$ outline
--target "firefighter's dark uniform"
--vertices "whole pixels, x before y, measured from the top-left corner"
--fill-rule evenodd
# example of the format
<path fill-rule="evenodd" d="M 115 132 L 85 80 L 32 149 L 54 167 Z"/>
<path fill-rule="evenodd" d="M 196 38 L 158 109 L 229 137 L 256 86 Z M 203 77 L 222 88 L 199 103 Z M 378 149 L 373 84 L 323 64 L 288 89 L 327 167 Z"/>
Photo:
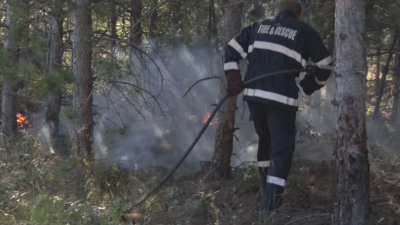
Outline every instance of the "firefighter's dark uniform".
<path fill-rule="evenodd" d="M 281 204 L 280 197 L 283 193 L 292 162 L 292 156 L 295 146 L 296 127 L 295 122 L 298 109 L 298 94 L 299 90 L 295 80 L 299 73 L 293 73 L 268 77 L 244 89 L 243 100 L 247 101 L 255 129 L 259 137 L 257 160 L 264 186 L 262 204 L 263 209 L 269 211 L 278 208 Z M 261 75 L 278 71 L 304 68 L 310 58 L 316 66 L 326 66 L 332 63 L 331 57 L 318 34 L 312 27 L 297 19 L 292 11 L 285 10 L 272 19 L 266 19 L 253 23 L 245 28 L 226 45 L 224 67 L 225 73 L 234 70 L 239 70 L 239 60 L 247 58 L 248 66 L 244 81 L 246 81 Z M 329 70 L 320 69 L 311 80 L 320 88 L 324 86 L 330 74 Z"/>

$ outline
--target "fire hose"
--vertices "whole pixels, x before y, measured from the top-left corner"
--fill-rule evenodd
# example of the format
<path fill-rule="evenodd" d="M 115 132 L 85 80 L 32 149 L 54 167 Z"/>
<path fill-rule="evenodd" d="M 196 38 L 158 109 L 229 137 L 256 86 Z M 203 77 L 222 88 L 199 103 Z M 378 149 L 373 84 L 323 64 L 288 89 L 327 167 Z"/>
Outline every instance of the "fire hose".
<path fill-rule="evenodd" d="M 143 198 L 138 202 L 133 205 L 130 209 L 124 212 L 124 214 L 133 211 L 131 210 L 146 200 L 153 194 L 164 184 L 165 184 L 168 179 L 171 178 L 174 173 L 179 167 L 190 153 L 199 140 L 214 117 L 220 108 L 223 104 L 228 98 L 228 96 L 224 96 L 220 101 L 213 111 L 197 136 L 186 152 L 179 161 L 176 165 L 165 177 L 158 185 L 154 188 Z M 251 84 L 270 76 L 279 75 L 288 73 L 305 72 L 313 72 L 318 68 L 315 66 L 307 66 L 306 68 L 298 69 L 287 70 L 270 73 L 262 75 L 247 81 L 243 83 L 243 87 L 247 87 Z"/>

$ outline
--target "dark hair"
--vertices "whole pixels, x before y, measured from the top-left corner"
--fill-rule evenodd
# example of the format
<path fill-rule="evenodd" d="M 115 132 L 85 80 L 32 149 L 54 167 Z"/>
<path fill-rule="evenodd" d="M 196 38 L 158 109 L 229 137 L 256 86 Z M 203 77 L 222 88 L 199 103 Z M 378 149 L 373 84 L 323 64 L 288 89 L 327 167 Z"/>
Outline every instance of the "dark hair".
<path fill-rule="evenodd" d="M 298 16 L 300 16 L 302 11 L 301 4 L 296 0 L 285 0 L 281 5 L 281 10 L 279 11 L 289 10 L 293 12 Z"/>

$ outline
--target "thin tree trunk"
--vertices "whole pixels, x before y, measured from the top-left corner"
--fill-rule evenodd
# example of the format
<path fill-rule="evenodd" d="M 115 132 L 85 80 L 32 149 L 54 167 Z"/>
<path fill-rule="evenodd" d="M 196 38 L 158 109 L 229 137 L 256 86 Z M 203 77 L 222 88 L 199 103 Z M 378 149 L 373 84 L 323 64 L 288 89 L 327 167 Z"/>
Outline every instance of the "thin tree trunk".
<path fill-rule="evenodd" d="M 139 21 L 141 18 L 143 4 L 142 6 L 142 0 L 131 0 L 131 5 L 130 20 L 131 26 L 130 43 L 138 47 L 140 45 L 142 38 L 142 29 L 141 24 Z"/>
<path fill-rule="evenodd" d="M 395 92 L 395 97 L 393 107 L 394 113 L 393 111 L 393 116 L 392 118 L 395 130 L 395 134 L 393 138 L 394 142 L 393 140 L 394 147 L 398 147 L 400 142 L 400 131 L 399 133 L 400 128 L 400 124 L 399 113 L 398 114 L 399 107 L 400 77 L 400 54 L 396 54 L 395 59 L 395 66 L 394 71 L 396 79 Z M 396 8 L 399 15 L 400 12 L 400 0 L 396 0 Z M 397 30 L 400 34 L 400 20 L 397 16 L 396 20 L 397 26 Z M 397 45 L 399 49 L 400 47 L 400 40 L 399 40 Z"/>
<path fill-rule="evenodd" d="M 4 43 L 4 47 L 8 55 L 9 61 L 9 67 L 11 69 L 9 74 L 3 74 L 3 81 L 1 109 L 1 133 L 7 137 L 11 138 L 15 136 L 17 132 L 16 109 L 17 95 L 17 84 L 14 77 L 15 76 L 14 72 L 18 62 L 18 24 L 17 17 L 13 16 L 14 7 L 16 7 L 12 5 L 17 3 L 12 0 L 7 0 L 6 23 L 7 31 L 6 38 Z"/>
<path fill-rule="evenodd" d="M 368 219 L 370 211 L 370 197 L 369 190 L 370 176 L 368 157 L 366 126 L 366 78 L 367 72 L 365 30 L 365 0 L 336 0 L 335 22 L 336 58 L 335 71 L 336 85 L 336 102 L 337 136 L 335 150 L 337 166 L 338 179 L 337 183 L 338 187 L 337 197 L 338 203 L 336 207 L 336 223 L 342 225 L 365 225 L 369 224 Z"/>
<path fill-rule="evenodd" d="M 207 34 L 209 48 L 212 49 L 212 21 L 213 23 L 212 18 L 213 13 L 212 13 L 214 6 L 214 0 L 209 0 L 209 7 L 208 12 L 209 10 L 208 23 L 208 36 Z"/>
<path fill-rule="evenodd" d="M 397 123 L 398 113 L 399 102 L 400 74 L 400 54 L 395 54 L 394 63 L 394 75 L 393 73 L 394 87 L 393 93 L 394 95 L 393 104 L 391 116 L 391 119 L 394 125 L 398 124 Z M 396 17 L 397 32 L 400 36 L 400 18 Z M 396 10 L 399 15 L 400 12 L 400 0 L 396 0 Z M 397 47 L 399 50 L 400 46 L 400 37 L 397 42 Z"/>
<path fill-rule="evenodd" d="M 386 84 L 386 78 L 389 71 L 390 62 L 392 61 L 393 51 L 393 50 L 395 47 L 398 37 L 397 33 L 396 35 L 395 33 L 393 36 L 393 41 L 390 47 L 390 53 L 387 54 L 389 54 L 385 65 L 382 72 L 382 77 L 380 83 L 379 89 L 377 95 L 377 99 L 376 99 L 374 111 L 373 116 L 375 119 L 379 118 L 380 114 L 380 106 Z"/>
<path fill-rule="evenodd" d="M 230 165 L 233 146 L 233 139 L 235 119 L 236 105 L 237 97 L 230 97 L 221 108 L 218 117 L 219 122 L 216 133 L 215 150 L 213 158 L 213 179 L 225 179 L 229 178 L 231 169 Z M 224 29 L 224 40 L 226 44 L 241 31 L 241 16 L 243 4 L 235 0 L 224 0 L 223 3 L 226 7 L 224 7 L 224 20 L 225 24 Z M 226 96 L 226 92 L 227 84 L 225 76 L 223 74 L 220 89 L 220 97 Z"/>
<path fill-rule="evenodd" d="M 393 92 L 393 105 L 391 115 L 391 119 L 394 125 L 395 124 L 396 124 L 398 116 L 399 99 L 400 77 L 400 54 L 395 54 L 394 61 L 393 72 L 393 79 L 394 83 Z M 399 49 L 400 47 L 400 38 L 397 42 L 397 45 Z"/>
<path fill-rule="evenodd" d="M 74 100 L 74 108 L 77 113 L 76 124 L 73 136 L 73 155 L 78 156 L 92 158 L 92 132 L 93 128 L 92 119 L 92 85 L 91 56 L 92 52 L 91 48 L 92 24 L 90 4 L 90 0 L 75 0 L 76 6 L 74 14 L 73 48 L 73 74 L 75 79 L 73 96 Z"/>
<path fill-rule="evenodd" d="M 156 39 L 156 34 L 158 18 L 158 9 L 155 9 L 153 13 L 150 16 L 149 34 L 150 39 L 154 42 L 155 37 Z M 153 3 L 152 6 L 154 9 L 157 6 L 158 2 L 158 0 L 152 0 Z"/>
<path fill-rule="evenodd" d="M 50 14 L 50 33 L 49 70 L 49 74 L 52 75 L 57 72 L 61 70 L 62 65 L 63 51 L 63 44 L 62 40 L 63 34 L 63 23 L 64 19 L 62 10 L 63 0 L 52 0 L 52 10 Z M 50 151 L 53 152 L 58 150 L 55 141 L 58 136 L 59 126 L 59 115 L 61 106 L 62 94 L 60 89 L 56 88 L 48 93 L 47 105 L 45 119 L 46 127 L 48 128 L 50 143 L 49 142 Z"/>
<path fill-rule="evenodd" d="M 172 25 L 171 23 L 172 29 L 172 45 L 175 46 L 179 44 L 180 42 L 180 38 L 178 38 L 178 30 L 182 27 L 182 23 L 181 22 L 183 18 L 183 14 L 181 10 L 183 3 L 182 1 L 178 1 L 173 3 L 171 4 L 174 4 L 170 7 L 172 7 L 174 12 L 175 12 L 172 19 L 171 18 Z"/>
<path fill-rule="evenodd" d="M 111 2 L 112 6 L 111 24 L 111 39 L 112 37 L 111 44 L 112 58 L 115 59 L 117 58 L 117 37 L 118 39 L 117 30 L 117 17 L 118 19 L 117 13 L 117 9 L 115 1 L 113 1 Z"/>
<path fill-rule="evenodd" d="M 375 85 L 375 96 L 377 96 L 379 95 L 380 85 L 380 81 L 381 65 L 381 53 L 380 55 L 381 50 L 380 49 L 381 45 L 380 43 L 377 51 L 376 64 Z"/>
<path fill-rule="evenodd" d="M 130 3 L 131 8 L 130 9 L 130 31 L 131 29 L 130 36 L 130 52 L 131 65 L 132 74 L 140 74 L 142 70 L 142 60 L 141 53 L 139 50 L 142 40 L 142 28 L 140 20 L 142 15 L 142 0 L 131 0 Z M 138 78 L 136 81 L 139 82 Z"/>

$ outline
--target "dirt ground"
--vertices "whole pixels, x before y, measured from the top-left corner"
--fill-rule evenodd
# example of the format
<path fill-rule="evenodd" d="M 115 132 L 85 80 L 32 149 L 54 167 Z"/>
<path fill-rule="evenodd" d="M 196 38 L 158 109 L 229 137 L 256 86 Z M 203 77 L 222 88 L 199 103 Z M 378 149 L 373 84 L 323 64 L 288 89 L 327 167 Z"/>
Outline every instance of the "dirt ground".
<path fill-rule="evenodd" d="M 258 174 L 255 166 L 253 170 L 233 169 L 232 174 L 232 179 L 225 181 L 210 181 L 206 179 L 207 173 L 200 172 L 173 180 L 163 187 L 161 192 L 145 205 L 135 209 L 134 213 L 126 215 L 127 222 L 133 224 L 165 225 L 169 224 L 184 225 L 248 225 L 257 224 L 259 217 L 259 204 L 261 192 Z M 289 176 L 283 199 L 283 205 L 279 212 L 286 217 L 278 224 L 309 225 L 328 225 L 333 224 L 333 217 L 335 205 L 336 187 L 336 166 L 334 160 L 323 160 L 319 162 L 298 158 L 294 160 L 291 172 Z M 375 158 L 371 162 L 371 224 L 388 225 L 397 225 L 400 221 L 400 167 L 382 160 L 379 156 L 372 154 Z M 245 175 L 251 175 L 250 178 L 244 179 Z M 161 179 L 155 177 L 151 179 Z"/>

